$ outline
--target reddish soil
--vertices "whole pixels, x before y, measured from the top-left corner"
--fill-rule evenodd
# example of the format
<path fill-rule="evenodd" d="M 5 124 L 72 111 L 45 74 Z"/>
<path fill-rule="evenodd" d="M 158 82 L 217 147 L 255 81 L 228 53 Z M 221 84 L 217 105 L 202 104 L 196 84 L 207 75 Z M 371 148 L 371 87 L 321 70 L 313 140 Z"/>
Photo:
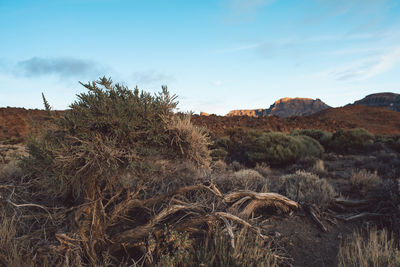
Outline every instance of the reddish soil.
<path fill-rule="evenodd" d="M 354 128 L 364 128 L 375 134 L 400 134 L 400 112 L 393 111 L 382 107 L 352 106 L 338 108 L 331 108 L 309 116 L 303 117 L 295 116 L 287 118 L 282 118 L 274 116 L 268 117 L 259 117 L 237 116 L 231 117 L 210 115 L 212 116 L 200 116 L 196 115 L 192 117 L 192 121 L 197 125 L 206 127 L 213 135 L 218 136 L 224 135 L 226 129 L 240 127 L 246 129 L 270 130 L 274 131 L 289 132 L 296 129 L 320 129 L 333 132 L 341 128 L 347 129 Z M 47 113 L 43 110 L 29 110 L 22 108 L 0 108 L 0 142 L 6 142 L 17 143 L 22 142 L 26 139 L 33 125 L 40 126 L 46 119 Z M 62 111 L 57 112 L 59 115 Z"/>
<path fill-rule="evenodd" d="M 193 116 L 192 121 L 196 124 L 208 128 L 211 132 L 217 136 L 223 136 L 226 129 L 240 127 L 250 129 L 269 130 L 276 131 L 289 132 L 296 129 L 319 129 L 333 132 L 341 128 L 345 129 L 356 128 L 364 128 L 375 134 L 400 134 L 400 112 L 393 111 L 386 108 L 361 106 L 349 106 L 340 108 L 331 108 L 309 116 L 303 117 L 295 116 L 287 118 L 282 118 L 274 116 L 268 117 L 259 117 L 237 116 L 232 117 L 218 116 Z"/>
<path fill-rule="evenodd" d="M 339 108 L 335 108 L 327 109 L 318 113 L 308 116 L 308 118 L 313 119 L 322 120 L 320 121 L 327 120 L 346 121 L 359 128 L 364 128 L 375 134 L 400 134 L 400 113 L 383 107 L 373 107 L 357 105 L 355 106 L 350 106 Z"/>

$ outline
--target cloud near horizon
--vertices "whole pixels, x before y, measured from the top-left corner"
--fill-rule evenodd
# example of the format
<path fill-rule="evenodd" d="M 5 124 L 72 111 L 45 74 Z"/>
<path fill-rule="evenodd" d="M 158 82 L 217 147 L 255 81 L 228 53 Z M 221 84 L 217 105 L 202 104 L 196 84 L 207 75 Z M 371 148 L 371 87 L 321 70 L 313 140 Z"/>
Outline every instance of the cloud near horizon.
<path fill-rule="evenodd" d="M 172 82 L 176 80 L 174 76 L 165 73 L 154 70 L 146 70 L 148 71 L 143 71 L 133 72 L 132 77 L 133 81 L 139 84 L 144 84 L 146 85 L 158 83 L 163 83 Z"/>
<path fill-rule="evenodd" d="M 58 57 L 48 58 L 36 57 L 32 57 L 32 58 L 18 62 L 14 69 L 14 74 L 18 76 L 22 75 L 28 77 L 42 76 L 49 75 L 57 75 L 63 77 L 78 77 L 84 75 L 99 75 L 104 74 L 105 68 L 101 66 L 97 63 L 89 60 L 85 60 L 69 57 Z"/>

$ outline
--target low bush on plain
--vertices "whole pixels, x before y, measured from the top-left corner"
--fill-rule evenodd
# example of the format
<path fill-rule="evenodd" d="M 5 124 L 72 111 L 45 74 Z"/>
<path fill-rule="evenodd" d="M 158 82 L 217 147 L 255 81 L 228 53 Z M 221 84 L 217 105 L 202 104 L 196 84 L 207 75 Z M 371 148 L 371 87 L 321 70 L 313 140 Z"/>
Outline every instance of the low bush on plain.
<path fill-rule="evenodd" d="M 360 128 L 345 130 L 339 130 L 333 134 L 329 147 L 332 150 L 336 152 L 341 153 L 357 152 L 364 151 L 367 146 L 373 144 L 374 140 L 374 135 L 364 129 Z"/>
<path fill-rule="evenodd" d="M 357 172 L 354 172 L 351 176 L 350 181 L 353 187 L 356 191 L 361 193 L 364 197 L 365 196 L 371 193 L 375 190 L 376 190 L 378 186 L 381 186 L 383 182 L 381 178 L 378 176 L 377 172 L 370 172 L 364 169 Z"/>
<path fill-rule="evenodd" d="M 325 179 L 321 178 L 314 174 L 308 172 L 302 171 L 297 171 L 296 173 L 282 176 L 278 179 L 273 182 L 271 186 L 271 190 L 282 194 L 293 200 L 300 202 L 305 202 L 311 204 L 316 204 L 321 207 L 329 205 L 329 204 L 332 199 L 336 194 L 333 188 Z"/>

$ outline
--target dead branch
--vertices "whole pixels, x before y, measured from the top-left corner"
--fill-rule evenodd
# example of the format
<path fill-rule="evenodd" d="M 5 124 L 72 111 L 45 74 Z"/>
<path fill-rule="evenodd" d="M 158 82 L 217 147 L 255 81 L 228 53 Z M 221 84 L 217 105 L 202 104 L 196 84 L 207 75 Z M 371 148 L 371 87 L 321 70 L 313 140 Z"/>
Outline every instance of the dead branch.
<path fill-rule="evenodd" d="M 304 211 L 308 214 L 317 225 L 323 232 L 327 232 L 327 229 L 321 221 L 317 216 L 314 211 L 312 206 L 307 204 L 303 204 L 302 206 Z"/>
<path fill-rule="evenodd" d="M 196 206 L 195 206 L 172 205 L 164 209 L 158 214 L 152 218 L 150 220 L 148 223 L 142 226 L 139 226 L 133 229 L 122 232 L 118 234 L 113 238 L 112 239 L 113 242 L 124 243 L 122 242 L 127 242 L 129 240 L 137 240 L 137 239 L 145 237 L 150 231 L 153 227 L 164 219 L 168 216 L 175 213 L 179 211 L 186 210 L 196 209 Z"/>
<path fill-rule="evenodd" d="M 352 200 L 340 198 L 337 198 L 333 201 L 337 204 L 338 204 L 349 207 L 358 207 L 368 205 L 372 202 L 369 200 Z"/>
<path fill-rule="evenodd" d="M 235 242 L 233 230 L 227 219 L 224 217 L 220 217 L 223 221 L 224 222 L 227 229 L 228 233 L 230 237 L 231 243 L 231 247 L 234 248 L 235 248 Z"/>
<path fill-rule="evenodd" d="M 360 219 L 368 218 L 373 217 L 378 217 L 383 216 L 383 214 L 375 213 L 364 212 L 356 215 L 355 215 L 344 218 L 345 221 L 352 221 Z"/>
<path fill-rule="evenodd" d="M 288 207 L 290 209 L 297 209 L 301 206 L 298 203 L 284 196 L 277 193 L 260 193 L 249 191 L 240 191 L 238 192 L 234 192 L 224 196 L 224 201 L 228 203 L 234 202 L 236 199 L 241 198 L 248 196 L 254 199 L 266 201 L 269 201 L 271 204 L 278 203 Z"/>

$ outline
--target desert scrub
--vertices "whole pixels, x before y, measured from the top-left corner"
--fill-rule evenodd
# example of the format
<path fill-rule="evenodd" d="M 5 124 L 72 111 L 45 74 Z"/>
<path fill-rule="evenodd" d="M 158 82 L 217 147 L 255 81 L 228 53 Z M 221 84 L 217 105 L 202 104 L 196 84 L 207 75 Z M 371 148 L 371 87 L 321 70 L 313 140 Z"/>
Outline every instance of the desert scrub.
<path fill-rule="evenodd" d="M 340 245 L 338 256 L 338 266 L 343 267 L 351 266 L 358 267 L 377 267 L 384 266 L 391 267 L 400 266 L 400 253 L 398 240 L 391 238 L 386 229 L 380 230 L 379 231 L 375 228 L 368 228 L 368 234 L 366 238 L 359 231 L 355 231 L 350 238 Z"/>
<path fill-rule="evenodd" d="M 262 176 L 267 177 L 271 175 L 272 171 L 270 167 L 270 166 L 265 163 L 259 163 L 261 164 L 256 164 L 256 167 L 253 169 L 255 170 L 262 175 Z"/>
<path fill-rule="evenodd" d="M 364 196 L 366 196 L 374 191 L 379 187 L 381 186 L 383 182 L 381 178 L 378 176 L 377 172 L 370 172 L 364 169 L 361 170 L 357 172 L 353 172 L 350 179 L 350 182 L 353 188 L 359 192 Z"/>
<path fill-rule="evenodd" d="M 325 151 L 322 145 L 316 140 L 308 136 L 304 135 L 299 135 L 294 137 L 300 141 L 300 151 L 299 156 L 300 158 L 311 157 L 320 157 L 324 152 Z"/>
<path fill-rule="evenodd" d="M 260 191 L 267 192 L 268 188 L 267 179 L 261 175 L 258 171 L 251 169 L 244 169 L 238 171 L 234 173 L 232 179 L 233 189 L 240 190 L 245 190 Z"/>
<path fill-rule="evenodd" d="M 343 129 L 336 131 L 333 135 L 329 146 L 331 150 L 341 153 L 346 153 L 354 151 L 362 151 L 369 145 L 373 144 L 374 140 L 374 135 L 364 129 L 360 128 L 356 128 L 349 130 L 343 130 Z"/>
<path fill-rule="evenodd" d="M 289 164 L 294 162 L 300 157 L 301 143 L 297 138 L 282 133 L 274 132 L 270 132 L 264 134 L 256 139 L 252 144 L 251 149 L 247 154 L 250 161 L 254 163 L 266 163 L 272 166 L 281 166 Z"/>
<path fill-rule="evenodd" d="M 333 188 L 325 179 L 321 178 L 314 174 L 308 172 L 302 171 L 296 171 L 296 173 L 282 176 L 274 182 L 271 186 L 271 190 L 282 194 L 293 200 L 300 202 L 304 202 L 312 204 L 316 204 L 321 207 L 327 206 L 335 195 L 335 192 Z"/>
<path fill-rule="evenodd" d="M 326 148 L 330 141 L 332 137 L 332 133 L 326 131 L 314 129 L 303 129 L 301 130 L 295 130 L 291 132 L 291 135 L 295 136 L 302 135 L 308 136 L 316 140 L 325 148 Z"/>

